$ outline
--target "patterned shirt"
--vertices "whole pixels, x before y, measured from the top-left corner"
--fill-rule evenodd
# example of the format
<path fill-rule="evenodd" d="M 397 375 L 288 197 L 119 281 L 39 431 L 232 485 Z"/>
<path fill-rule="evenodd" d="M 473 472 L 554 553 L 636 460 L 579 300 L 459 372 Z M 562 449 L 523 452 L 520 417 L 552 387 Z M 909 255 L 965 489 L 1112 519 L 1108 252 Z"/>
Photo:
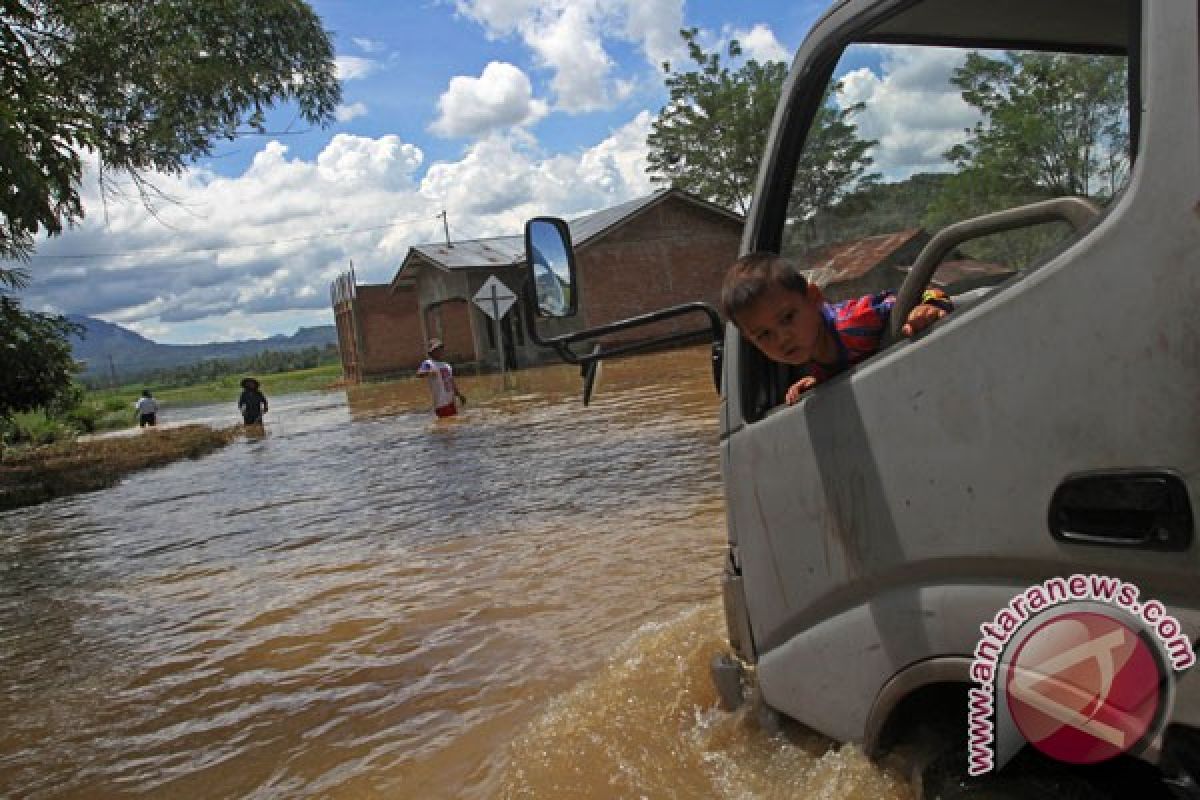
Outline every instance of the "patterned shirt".
<path fill-rule="evenodd" d="M 823 303 L 822 312 L 825 325 L 833 333 L 838 349 L 837 362 L 830 364 L 823 364 L 813 361 L 803 366 L 804 372 L 822 382 L 871 356 L 880 349 L 896 299 L 895 291 L 889 290 L 836 303 Z M 923 293 L 921 303 L 933 305 L 946 311 L 953 310 L 953 305 L 943 290 L 930 288 Z"/>

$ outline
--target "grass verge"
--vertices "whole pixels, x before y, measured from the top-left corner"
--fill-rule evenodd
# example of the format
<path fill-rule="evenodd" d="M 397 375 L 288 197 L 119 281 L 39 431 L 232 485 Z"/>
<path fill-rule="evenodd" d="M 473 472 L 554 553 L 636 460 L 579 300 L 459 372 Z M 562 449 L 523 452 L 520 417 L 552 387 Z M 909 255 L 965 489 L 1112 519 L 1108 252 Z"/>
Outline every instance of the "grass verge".
<path fill-rule="evenodd" d="M 237 426 L 216 430 L 203 425 L 189 425 L 176 428 L 144 431 L 136 435 L 78 441 L 64 441 L 45 446 L 5 451 L 0 466 L 0 511 L 35 504 L 57 497 L 114 486 L 126 474 L 139 470 L 162 465 L 184 458 L 198 458 L 226 445 L 240 435 L 242 428 Z"/>

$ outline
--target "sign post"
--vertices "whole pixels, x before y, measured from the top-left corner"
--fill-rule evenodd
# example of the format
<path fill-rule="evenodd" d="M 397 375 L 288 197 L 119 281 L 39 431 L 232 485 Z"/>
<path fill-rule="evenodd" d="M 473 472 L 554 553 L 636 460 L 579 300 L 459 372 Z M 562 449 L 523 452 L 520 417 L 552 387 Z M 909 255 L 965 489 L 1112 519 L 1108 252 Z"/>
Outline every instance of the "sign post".
<path fill-rule="evenodd" d="M 504 385 L 508 389 L 508 380 L 505 348 L 505 344 L 499 321 L 505 316 L 517 299 L 514 293 L 493 274 L 487 279 L 473 298 L 473 302 L 491 319 L 497 344 Z"/>

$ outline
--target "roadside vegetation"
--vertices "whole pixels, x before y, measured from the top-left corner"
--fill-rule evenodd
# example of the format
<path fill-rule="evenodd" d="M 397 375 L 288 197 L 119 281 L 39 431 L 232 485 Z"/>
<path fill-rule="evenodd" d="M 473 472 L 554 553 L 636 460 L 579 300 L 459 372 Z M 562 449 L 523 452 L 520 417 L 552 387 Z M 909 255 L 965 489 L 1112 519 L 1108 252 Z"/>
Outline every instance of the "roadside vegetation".
<path fill-rule="evenodd" d="M 136 383 L 113 388 L 88 391 L 76 385 L 68 401 L 13 414 L 6 420 L 0 418 L 0 455 L 5 447 L 12 448 L 47 445 L 72 439 L 78 435 L 127 429 L 135 426 L 134 404 L 143 389 L 149 388 L 167 415 L 173 409 L 224 402 L 230 403 L 232 418 L 240 388 L 238 384 L 244 374 L 238 372 L 191 385 L 162 388 L 153 383 Z M 314 368 L 257 376 L 267 397 L 307 391 L 327 390 L 341 385 L 342 375 L 340 364 L 331 364 Z"/>
<path fill-rule="evenodd" d="M 84 440 L 68 439 L 49 445 L 23 447 L 9 450 L 0 464 L 0 511 L 36 504 L 52 498 L 114 486 L 124 476 L 134 471 L 164 465 L 183 458 L 198 458 L 230 443 L 241 433 L 241 425 L 218 430 L 201 425 L 189 425 L 176 428 L 147 430 L 135 435 Z"/>
<path fill-rule="evenodd" d="M 8 442 L 34 432 L 37 439 L 57 437 L 60 429 L 93 430 L 96 410 L 85 402 L 67 337 L 77 328 L 63 316 L 22 309 L 19 293 L 32 277 L 28 266 L 40 236 L 54 237 L 85 218 L 81 192 L 85 164 L 93 161 L 101 195 L 135 192 L 153 216 L 166 197 L 148 181 L 152 174 L 180 175 L 194 159 L 211 154 L 218 142 L 266 132 L 266 112 L 279 105 L 294 104 L 298 118 L 318 127 L 332 123 L 341 98 L 332 39 L 311 7 L 300 0 L 266 3 L 53 3 L 16 0 L 0 9 L 0 34 L 13 58 L 5 58 L 6 119 L 21 120 L 21 125 L 5 124 L 3 171 L 0 182 L 0 336 L 0 432 Z"/>
<path fill-rule="evenodd" d="M 0 421 L 0 511 L 35 504 L 52 498 L 113 486 L 128 473 L 210 453 L 234 440 L 243 431 L 240 424 L 217 430 L 201 424 L 149 429 L 134 434 L 103 437 L 79 435 L 134 427 L 134 403 L 143 388 L 149 388 L 169 415 L 170 409 L 228 401 L 231 419 L 237 417 L 234 407 L 239 391 L 240 376 L 231 375 L 190 386 L 159 390 L 139 384 L 89 392 L 76 385 L 73 391 L 74 405 L 66 409 L 56 406 L 15 413 Z M 260 377 L 262 388 L 269 398 L 298 392 L 330 389 L 341 384 L 341 365 L 330 365 Z"/>

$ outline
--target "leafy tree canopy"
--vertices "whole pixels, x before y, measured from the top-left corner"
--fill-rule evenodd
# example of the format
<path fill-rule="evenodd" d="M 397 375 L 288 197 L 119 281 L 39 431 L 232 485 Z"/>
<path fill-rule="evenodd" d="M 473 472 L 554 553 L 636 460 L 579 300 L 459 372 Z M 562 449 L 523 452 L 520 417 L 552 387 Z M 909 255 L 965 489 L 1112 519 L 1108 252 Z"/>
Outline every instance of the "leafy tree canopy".
<path fill-rule="evenodd" d="M 25 276 L 17 270 L 0 271 L 0 424 L 13 414 L 51 405 L 57 400 L 70 398 L 75 365 L 67 337 L 75 327 L 63 317 L 33 312 L 23 312 L 9 291 L 22 285 Z"/>
<path fill-rule="evenodd" d="M 880 180 L 880 173 L 866 173 L 875 160 L 868 154 L 879 142 L 860 138 L 853 117 L 866 107 L 860 102 L 840 109 L 830 101 L 842 89 L 841 81 L 833 83 L 827 92 L 811 126 L 798 163 L 789 203 L 789 214 L 810 237 L 817 237 L 814 222 L 818 214 L 835 210 L 850 196 L 860 201 L 867 197 L 867 191 Z"/>
<path fill-rule="evenodd" d="M 983 113 L 981 121 L 968 131 L 968 140 L 945 155 L 961 168 L 984 172 L 1020 190 L 1056 196 L 1111 196 L 1124 181 L 1129 167 L 1125 60 L 1117 57 L 1008 52 L 1003 58 L 992 58 L 972 51 L 951 81 L 962 90 L 963 100 Z"/>
<path fill-rule="evenodd" d="M 981 121 L 967 131 L 967 140 L 944 154 L 958 168 L 925 214 L 925 225 L 932 228 L 992 211 L 1059 196 L 1081 196 L 1104 203 L 1126 182 L 1129 168 L 1129 138 L 1125 59 L 1111 56 L 1009 52 L 998 58 L 972 51 L 951 80 L 961 90 L 963 100 L 981 112 Z M 972 242 L 964 250 L 976 258 L 1021 267 L 1032 263 L 1070 235 L 1070 229 L 1062 223 L 1001 234 Z"/>
<path fill-rule="evenodd" d="M 647 142 L 649 151 L 647 171 L 654 181 L 668 183 L 744 214 L 748 208 L 759 163 L 786 73 L 786 65 L 779 61 L 762 64 L 752 59 L 735 71 L 722 62 L 720 53 L 706 53 L 696 40 L 699 30 L 693 28 L 680 31 L 695 68 L 681 72 L 664 63 L 669 100 L 652 126 Z M 738 40 L 732 40 L 726 49 L 729 60 L 743 55 Z"/>
<path fill-rule="evenodd" d="M 102 185 L 111 188 L 110 177 L 125 174 L 133 179 L 146 199 L 143 172 L 179 173 L 190 159 L 210 154 L 215 143 L 247 131 L 264 132 L 264 111 L 282 102 L 296 102 L 301 117 L 312 125 L 330 122 L 340 97 L 330 38 L 305 0 L 5 0 L 0 13 L 0 257 L 26 259 L 40 230 L 53 235 L 84 217 L 78 191 L 84 154 L 91 153 L 99 160 Z"/>
<path fill-rule="evenodd" d="M 145 172 L 180 173 L 189 160 L 210 154 L 216 142 L 247 132 L 265 132 L 265 112 L 279 103 L 295 102 L 301 118 L 314 125 L 332 121 L 340 95 L 330 38 L 305 0 L 7 0 L 0 7 L 0 258 L 24 260 L 31 254 L 38 232 L 55 235 L 84 216 L 79 190 L 84 158 L 90 154 L 98 163 L 102 190 L 112 190 L 114 176 L 130 176 L 145 202 L 150 198 Z M 12 293 L 25 279 L 20 269 L 0 267 L 0 417 L 61 401 L 70 394 L 74 365 L 67 336 L 73 327 L 62 317 L 23 311 Z"/>

